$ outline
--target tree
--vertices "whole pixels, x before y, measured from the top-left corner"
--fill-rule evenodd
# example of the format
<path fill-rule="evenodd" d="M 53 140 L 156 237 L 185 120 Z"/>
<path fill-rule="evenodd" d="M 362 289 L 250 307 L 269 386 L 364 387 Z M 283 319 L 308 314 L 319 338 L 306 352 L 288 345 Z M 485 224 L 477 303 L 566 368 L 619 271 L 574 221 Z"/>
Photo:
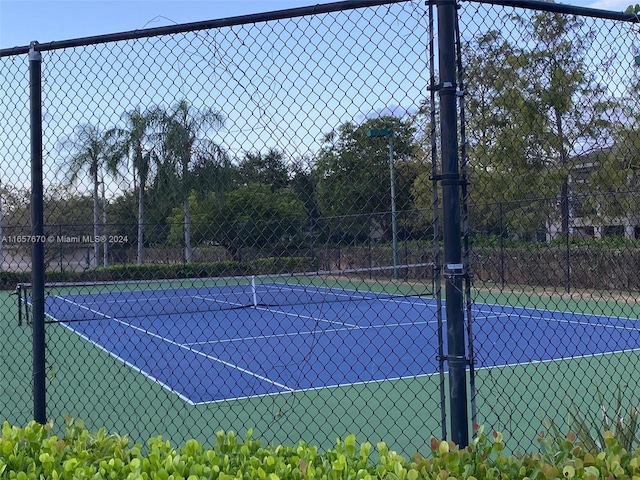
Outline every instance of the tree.
<path fill-rule="evenodd" d="M 586 63 L 593 33 L 583 30 L 584 23 L 575 17 L 550 13 L 539 13 L 515 18 L 526 41 L 513 45 L 504 39 L 499 31 L 491 31 L 480 35 L 467 44 L 464 50 L 465 75 L 469 137 L 467 147 L 472 185 L 470 202 L 474 208 L 478 226 L 482 221 L 486 232 L 507 230 L 518 235 L 531 235 L 551 219 L 558 198 L 563 232 L 568 230 L 569 208 L 568 173 L 580 145 L 604 143 L 610 136 L 610 125 L 605 116 L 613 106 L 598 82 L 592 64 Z M 503 223 L 504 218 L 512 218 L 508 226 Z M 510 212 L 505 216 L 504 207 Z"/>
<path fill-rule="evenodd" d="M 2 252 L 2 261 L 11 264 L 14 256 L 19 255 L 28 256 L 28 251 L 24 249 L 30 247 L 30 245 L 11 245 L 11 241 L 5 244 L 4 237 L 13 237 L 19 235 L 31 235 L 30 198 L 30 191 L 26 189 L 16 187 L 4 181 L 0 189 L 1 203 L 0 208 L 1 212 L 0 225 L 2 228 L 2 237 L 0 237 L 0 248 Z"/>
<path fill-rule="evenodd" d="M 597 149 L 591 152 L 580 161 L 591 166 L 588 178 L 585 184 L 589 189 L 589 194 L 586 198 L 586 202 L 591 213 L 601 219 L 611 219 L 627 216 L 636 217 L 640 207 L 640 197 L 637 193 L 640 189 L 640 112 L 637 101 L 621 103 L 620 108 L 614 112 L 617 120 L 612 143 L 610 147 Z M 628 87 L 626 98 L 637 98 L 640 93 L 640 80 L 636 76 Z"/>
<path fill-rule="evenodd" d="M 127 221 L 136 217 L 138 213 L 139 201 L 139 191 L 135 191 L 129 190 L 111 200 L 107 208 L 109 218 L 117 219 L 110 224 L 110 234 L 119 240 L 110 245 L 110 252 L 112 259 L 119 263 L 130 263 L 129 252 L 131 252 L 131 245 L 139 232 L 138 228 L 139 224 Z M 136 248 L 136 258 L 140 248 Z"/>
<path fill-rule="evenodd" d="M 105 169 L 108 174 L 116 175 L 120 157 L 115 139 L 115 134 L 113 130 L 104 131 L 93 125 L 88 123 L 76 126 L 74 134 L 67 136 L 60 144 L 60 150 L 70 155 L 64 159 L 64 168 L 70 184 L 76 183 L 81 177 L 82 171 L 87 171 L 90 175 L 93 192 L 93 238 L 97 240 L 100 236 L 100 197 L 99 186 L 104 179 Z M 96 267 L 98 263 L 101 242 L 95 241 L 91 266 Z"/>
<path fill-rule="evenodd" d="M 158 128 L 164 116 L 162 109 L 154 108 L 142 113 L 141 107 L 136 108 L 123 114 L 123 118 L 126 124 L 124 128 L 116 130 L 120 141 L 121 155 L 125 158 L 130 158 L 134 175 L 134 190 L 136 186 L 136 175 L 138 180 L 137 245 L 137 264 L 141 265 L 144 261 L 144 229 L 145 195 L 153 161 L 158 159 L 158 154 L 154 149 L 159 139 Z"/>
<path fill-rule="evenodd" d="M 43 193 L 43 201 L 45 225 L 44 236 L 57 238 L 55 242 L 48 242 L 44 244 L 45 265 L 48 269 L 54 263 L 62 269 L 66 266 L 62 260 L 72 260 L 67 256 L 70 252 L 76 260 L 85 259 L 86 257 L 83 244 L 59 242 L 59 237 L 76 237 L 80 238 L 87 235 L 87 227 L 92 225 L 93 211 L 93 200 L 92 195 L 78 192 L 65 185 L 57 185 L 46 188 Z M 2 215 L 5 221 L 3 231 L 7 237 L 13 237 L 31 234 L 30 218 L 30 191 L 22 189 L 18 189 L 10 185 L 5 185 L 2 189 L 3 210 Z M 8 261 L 20 260 L 20 256 L 27 258 L 30 254 L 30 243 L 13 243 L 8 253 Z"/>
<path fill-rule="evenodd" d="M 324 145 L 317 157 L 313 172 L 316 188 L 316 199 L 323 217 L 342 217 L 340 229 L 350 231 L 349 236 L 365 236 L 369 234 L 368 230 L 372 213 L 377 215 L 383 224 L 391 223 L 382 215 L 391 212 L 389 151 L 387 138 L 369 138 L 366 133 L 371 129 L 389 129 L 393 130 L 394 168 L 399 173 L 396 177 L 396 203 L 398 211 L 411 208 L 411 196 L 410 191 L 413 180 L 410 175 L 399 175 L 412 171 L 406 165 L 415 161 L 418 148 L 415 139 L 415 129 L 410 122 L 391 116 L 384 116 L 379 118 L 370 119 L 357 126 L 351 123 L 342 124 L 336 132 L 332 132 L 324 136 Z"/>
<path fill-rule="evenodd" d="M 0 270 L 4 269 L 4 242 L 3 237 L 4 239 L 3 220 L 3 189 L 0 183 Z"/>
<path fill-rule="evenodd" d="M 194 163 L 190 171 L 191 184 L 192 190 L 200 200 L 207 197 L 210 192 L 220 196 L 227 192 L 236 188 L 240 183 L 240 175 L 238 166 L 232 162 L 227 152 L 213 142 L 207 142 L 204 146 L 209 148 L 202 148 L 195 152 L 195 156 Z"/>
<path fill-rule="evenodd" d="M 290 167 L 291 175 L 289 186 L 297 195 L 300 200 L 304 203 L 306 215 L 309 222 L 308 228 L 312 234 L 317 227 L 317 223 L 320 216 L 320 212 L 319 207 L 315 193 L 315 187 L 313 175 L 313 167 L 312 162 L 304 158 L 296 158 L 292 163 Z"/>
<path fill-rule="evenodd" d="M 201 148 L 212 142 L 205 136 L 212 130 L 218 128 L 223 124 L 224 118 L 220 113 L 210 108 L 199 110 L 193 108 L 185 99 L 176 104 L 164 118 L 164 150 L 165 160 L 178 169 L 181 180 L 181 194 L 183 205 L 183 222 L 185 254 L 185 262 L 192 262 L 191 227 L 191 221 L 189 208 L 190 197 L 189 167 L 196 149 Z"/>
<path fill-rule="evenodd" d="M 438 122 L 438 114 L 435 96 L 433 108 L 430 99 L 421 100 L 419 109 L 413 116 L 412 121 L 416 129 L 416 136 L 417 150 L 416 155 L 417 161 L 410 163 L 410 173 L 405 175 L 410 183 L 409 189 L 411 200 L 411 207 L 410 214 L 406 222 L 414 237 L 423 238 L 426 233 L 432 238 L 433 234 L 434 219 L 433 168 L 434 155 L 437 155 L 437 146 L 439 142 L 440 132 Z M 441 186 L 438 186 L 438 198 L 442 198 Z M 437 167 L 438 162 L 436 157 L 435 163 Z"/>
<path fill-rule="evenodd" d="M 247 152 L 244 157 L 239 163 L 240 182 L 246 185 L 254 183 L 258 183 L 270 185 L 273 191 L 287 186 L 289 181 L 289 170 L 285 162 L 284 154 L 274 149 L 270 149 L 265 155 L 260 152 Z"/>
<path fill-rule="evenodd" d="M 76 190 L 63 185 L 52 188 L 48 188 L 44 195 L 43 204 L 44 204 L 45 236 L 53 236 L 58 240 L 54 243 L 47 242 L 44 247 L 45 255 L 45 264 L 47 268 L 58 268 L 62 270 L 73 264 L 86 266 L 87 255 L 86 246 L 62 241 L 59 237 L 82 237 L 87 235 L 87 227 L 92 226 L 93 210 L 93 198 L 91 194 L 81 193 Z"/>
<path fill-rule="evenodd" d="M 4 183 L 0 189 L 2 196 L 2 217 L 4 230 L 6 236 L 24 235 L 29 234 L 31 230 L 30 201 L 30 191 L 16 187 L 8 183 Z"/>
<path fill-rule="evenodd" d="M 548 150 L 549 145 L 540 140 L 544 137 L 542 130 L 543 124 L 539 102 L 528 91 L 529 80 L 526 68 L 527 59 L 523 52 L 503 38 L 499 31 L 491 31 L 478 36 L 466 45 L 464 50 L 466 103 L 468 115 L 468 136 L 467 151 L 469 159 L 468 172 L 471 182 L 469 203 L 474 225 L 478 230 L 486 234 L 502 233 L 508 230 L 510 234 L 533 235 L 537 229 L 537 225 L 544 225 L 550 214 L 549 208 L 536 208 L 532 218 L 520 208 L 540 198 L 544 202 L 555 196 L 558 183 Z M 504 214 L 517 211 L 515 224 L 504 224 Z"/>
<path fill-rule="evenodd" d="M 527 64 L 532 84 L 529 88 L 533 98 L 540 103 L 542 130 L 554 163 L 560 169 L 561 181 L 559 195 L 562 232 L 569 232 L 569 180 L 570 162 L 573 146 L 581 144 L 602 145 L 610 139 L 611 125 L 606 116 L 614 104 L 605 97 L 606 87 L 598 83 L 596 74 L 586 61 L 593 33 L 582 31 L 584 21 L 575 17 L 559 14 L 544 13 L 536 15 L 532 21 L 524 18 L 520 25 L 528 26 L 536 45 L 526 54 Z"/>
<path fill-rule="evenodd" d="M 274 248 L 284 245 L 297 244 L 302 238 L 307 217 L 304 204 L 291 189 L 272 190 L 268 184 L 251 184 L 242 186 L 221 196 L 213 192 L 203 199 L 199 199 L 195 193 L 191 196 L 193 239 L 196 243 L 216 243 L 225 247 L 233 260 L 241 261 L 242 248 Z M 171 223 L 172 227 L 170 238 L 176 242 L 181 235 L 177 220 L 183 213 L 176 210 Z"/>

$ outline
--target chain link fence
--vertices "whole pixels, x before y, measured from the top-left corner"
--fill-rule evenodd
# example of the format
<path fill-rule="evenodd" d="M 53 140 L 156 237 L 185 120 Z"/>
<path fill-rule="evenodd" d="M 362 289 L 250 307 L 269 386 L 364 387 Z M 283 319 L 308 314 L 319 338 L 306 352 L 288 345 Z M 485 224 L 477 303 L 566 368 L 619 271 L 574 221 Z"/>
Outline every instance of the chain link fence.
<path fill-rule="evenodd" d="M 159 434 L 177 443 L 193 437 L 207 443 L 219 429 L 248 430 L 268 442 L 311 442 L 325 447 L 351 432 L 371 441 L 383 440 L 407 455 L 425 450 L 431 436 L 448 436 L 451 356 L 445 309 L 452 285 L 463 288 L 468 422 L 505 432 L 511 449 L 533 450 L 537 434 L 551 422 L 571 429 L 571 411 L 600 418 L 599 392 L 608 406 L 620 391 L 624 412 L 638 405 L 638 273 L 640 222 L 637 211 L 638 79 L 634 61 L 636 28 L 633 18 L 546 4 L 545 11 L 471 2 L 458 8 L 458 127 L 460 178 L 455 187 L 462 200 L 459 212 L 443 210 L 444 177 L 440 161 L 441 117 L 437 62 L 436 8 L 416 1 L 361 5 L 316 7 L 30 47 L 42 55 L 43 224 L 41 234 L 32 229 L 29 48 L 0 51 L 2 124 L 0 135 L 1 201 L 2 415 L 19 425 L 33 418 L 40 374 L 46 387 L 46 416 L 61 424 L 65 415 L 82 418 L 90 428 L 106 427 L 140 442 Z M 36 243 L 41 246 L 44 270 L 44 371 L 33 371 L 37 361 L 38 289 L 32 273 Z M 443 230 L 453 216 L 460 220 L 463 262 L 455 274 L 443 258 L 449 248 Z"/>
<path fill-rule="evenodd" d="M 592 438 L 606 427 L 605 411 L 613 430 L 615 418 L 629 418 L 640 401 L 635 387 L 638 377 L 638 276 L 637 164 L 638 74 L 636 59 L 637 24 L 583 15 L 576 8 L 545 12 L 500 6 L 466 3 L 460 13 L 465 88 L 467 169 L 470 178 L 469 197 L 473 300 L 479 312 L 474 324 L 474 338 L 478 417 L 476 421 L 506 433 L 509 438 L 519 439 L 521 449 L 535 449 L 538 432 L 548 431 L 551 421 L 564 431 L 579 431 L 578 420 L 587 418 Z M 496 305 L 518 306 L 504 316 Z"/>

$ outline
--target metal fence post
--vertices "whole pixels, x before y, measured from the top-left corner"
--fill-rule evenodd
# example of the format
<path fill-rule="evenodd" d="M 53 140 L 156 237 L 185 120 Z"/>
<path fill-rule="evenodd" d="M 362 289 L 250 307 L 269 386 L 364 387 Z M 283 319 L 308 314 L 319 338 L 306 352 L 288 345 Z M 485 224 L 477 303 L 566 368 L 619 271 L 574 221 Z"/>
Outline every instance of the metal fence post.
<path fill-rule="evenodd" d="M 42 54 L 36 50 L 37 42 L 32 42 L 29 52 L 30 90 L 31 174 L 31 185 L 32 267 L 32 296 L 33 318 L 32 328 L 33 354 L 33 384 L 34 420 L 42 424 L 46 422 L 45 328 L 44 319 L 44 254 L 43 189 L 42 126 L 41 81 L 41 70 Z"/>
<path fill-rule="evenodd" d="M 464 310 L 462 282 L 464 271 L 462 261 L 459 158 L 457 134 L 456 62 L 455 25 L 456 5 L 454 0 L 441 0 L 437 3 L 439 44 L 440 101 L 442 173 L 441 177 L 442 183 L 443 211 L 445 288 L 448 348 L 447 359 L 449 370 L 449 384 L 452 440 L 461 447 L 467 446 L 469 433 L 467 403 L 466 371 Z"/>

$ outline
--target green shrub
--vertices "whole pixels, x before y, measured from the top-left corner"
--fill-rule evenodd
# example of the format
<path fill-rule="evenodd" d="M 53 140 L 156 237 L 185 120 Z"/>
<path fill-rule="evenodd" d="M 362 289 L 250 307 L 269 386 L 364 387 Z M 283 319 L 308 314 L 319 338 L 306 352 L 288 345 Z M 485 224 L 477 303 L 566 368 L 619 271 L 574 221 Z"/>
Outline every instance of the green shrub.
<path fill-rule="evenodd" d="M 4 290 L 15 289 L 18 283 L 26 283 L 30 281 L 31 277 L 31 272 L 16 272 L 0 270 L 0 290 Z"/>
<path fill-rule="evenodd" d="M 599 401 L 598 409 L 602 418 L 598 421 L 594 416 L 583 414 L 573 403 L 569 412 L 569 428 L 575 432 L 580 442 L 587 448 L 591 450 L 600 450 L 605 442 L 605 433 L 609 432 L 624 449 L 631 451 L 637 440 L 638 408 L 632 405 L 627 412 L 623 409 L 623 403 L 622 388 L 618 387 L 615 409 L 607 405 L 599 387 L 596 387 Z M 551 424 L 551 428 L 557 432 L 555 425 Z"/>
<path fill-rule="evenodd" d="M 545 436 L 540 437 L 541 452 L 517 457 L 504 454 L 502 434 L 496 432 L 486 435 L 480 427 L 468 448 L 460 449 L 449 442 L 432 439 L 427 457 L 417 454 L 410 461 L 388 449 L 385 443 L 378 443 L 375 460 L 371 443 L 357 444 L 354 434 L 336 441 L 334 448 L 322 453 L 315 447 L 302 442 L 295 446 L 263 446 L 247 432 L 244 441 L 239 441 L 233 432 L 218 432 L 213 448 L 206 448 L 196 440 L 190 440 L 178 449 L 160 437 L 150 439 L 145 450 L 139 445 L 130 446 L 127 438 L 101 430 L 94 433 L 88 432 L 81 421 L 67 418 L 61 435 L 54 434 L 52 422 L 42 426 L 33 422 L 22 428 L 12 427 L 5 421 L 0 440 L 0 478 L 31 479 L 69 479 L 98 478 L 129 479 L 199 479 L 208 478 L 221 480 L 240 479 L 271 480 L 365 480 L 382 479 L 397 480 L 448 479 L 493 480 L 521 479 L 548 480 L 559 478 L 584 479 L 640 479 L 640 449 L 630 453 L 622 447 L 610 433 L 605 434 L 603 449 L 597 452 L 587 450 L 572 432 L 565 437 Z"/>
<path fill-rule="evenodd" d="M 11 427 L 5 421 L 0 442 L 0 478 L 28 479 L 33 478 L 103 478 L 126 479 L 149 478 L 167 479 L 172 478 L 216 478 L 220 480 L 235 478 L 249 478 L 259 480 L 298 479 L 321 479 L 372 478 L 376 475 L 397 475 L 404 467 L 404 460 L 392 452 L 385 451 L 384 460 L 374 467 L 369 458 L 371 445 L 365 442 L 357 450 L 355 436 L 349 436 L 344 441 L 338 440 L 334 449 L 320 455 L 317 448 L 302 442 L 293 447 L 279 446 L 261 447 L 260 442 L 252 439 L 250 430 L 240 443 L 233 432 L 219 432 L 213 449 L 205 449 L 197 440 L 189 440 L 180 448 L 174 448 L 160 437 L 149 440 L 145 455 L 139 445 L 129 446 L 126 437 L 107 435 L 103 428 L 93 435 L 83 428 L 83 422 L 67 419 L 64 434 L 59 437 L 53 433 L 52 424 L 42 425 L 31 422 L 24 428 Z"/>
<path fill-rule="evenodd" d="M 185 278 L 202 278 L 245 275 L 278 274 L 311 271 L 317 269 L 317 260 L 310 257 L 275 257 L 264 258 L 243 262 L 225 261 L 202 263 L 172 264 L 154 264 L 132 265 L 119 264 L 81 271 L 46 271 L 46 282 L 80 282 L 103 281 L 131 281 Z M 15 289 L 18 283 L 31 283 L 31 272 L 12 272 L 0 270 L 0 290 Z"/>
<path fill-rule="evenodd" d="M 461 479 L 477 480 L 496 479 L 550 480 L 560 478 L 593 480 L 598 479 L 640 479 L 640 449 L 630 452 L 624 449 L 609 431 L 604 434 L 604 444 L 602 450 L 596 451 L 587 449 L 579 440 L 575 433 L 569 432 L 566 436 L 544 435 L 539 436 L 540 449 L 539 453 L 518 456 L 504 455 L 503 435 L 495 431 L 488 437 L 481 426 L 468 449 L 459 449 L 450 443 L 432 440 L 431 450 L 432 456 L 426 459 L 416 454 L 411 468 L 419 472 L 420 478 L 427 478 L 436 480 Z"/>

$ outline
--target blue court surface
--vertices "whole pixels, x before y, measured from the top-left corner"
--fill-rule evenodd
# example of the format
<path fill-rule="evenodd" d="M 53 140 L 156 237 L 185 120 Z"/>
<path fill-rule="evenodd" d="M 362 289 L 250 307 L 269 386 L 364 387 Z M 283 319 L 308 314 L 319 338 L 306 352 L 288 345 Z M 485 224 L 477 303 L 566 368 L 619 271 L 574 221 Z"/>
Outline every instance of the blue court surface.
<path fill-rule="evenodd" d="M 438 371 L 438 340 L 435 301 L 431 298 L 373 295 L 363 298 L 340 298 L 348 293 L 342 290 L 321 289 L 326 301 L 301 300 L 290 305 L 275 305 L 278 296 L 295 296 L 295 286 L 271 286 L 275 292 L 274 302 L 255 302 L 255 293 L 205 292 L 197 287 L 158 291 L 138 291 L 48 296 L 45 308 L 49 317 L 191 403 L 196 404 L 434 374 Z M 640 343 L 640 325 L 637 320 L 483 304 L 476 304 L 473 309 L 476 368 L 526 363 L 607 353 L 633 349 Z"/>

